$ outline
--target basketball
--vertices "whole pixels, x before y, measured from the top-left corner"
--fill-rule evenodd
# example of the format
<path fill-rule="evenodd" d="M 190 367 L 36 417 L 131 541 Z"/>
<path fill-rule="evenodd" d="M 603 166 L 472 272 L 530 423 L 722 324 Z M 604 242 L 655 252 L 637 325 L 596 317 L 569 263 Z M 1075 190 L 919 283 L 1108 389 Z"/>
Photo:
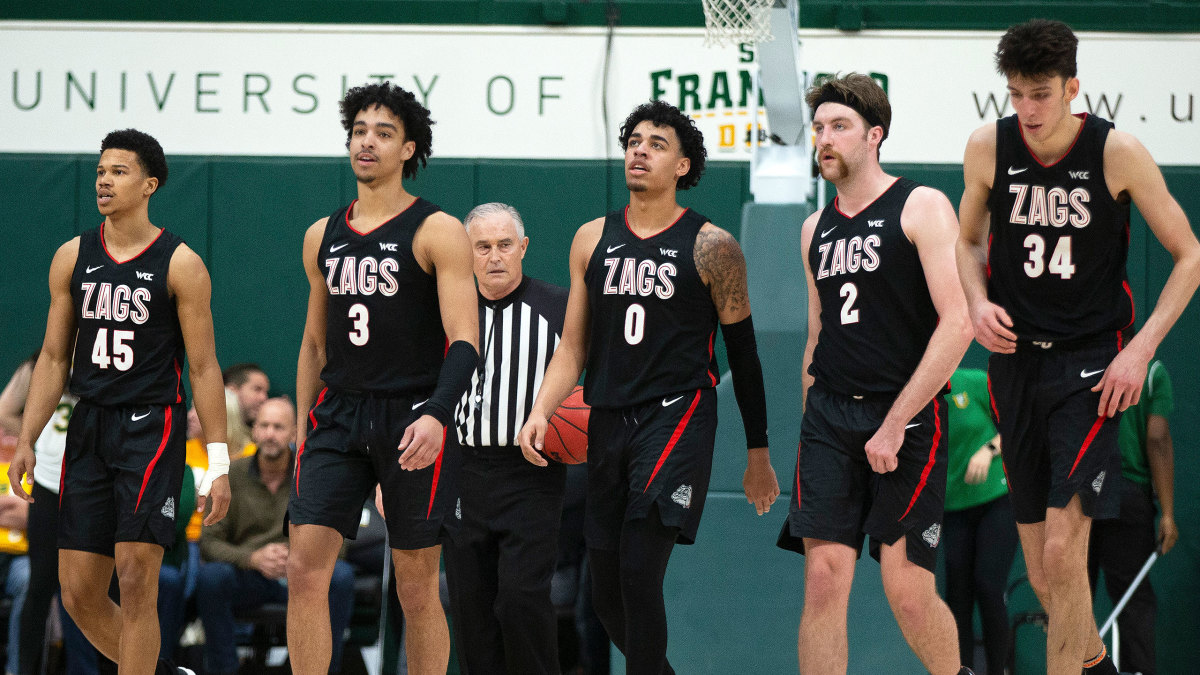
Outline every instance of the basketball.
<path fill-rule="evenodd" d="M 590 408 L 583 400 L 583 387 L 577 385 L 551 417 L 548 422 L 542 453 L 549 459 L 566 464 L 578 464 L 587 461 L 588 437 L 587 433 Z"/>

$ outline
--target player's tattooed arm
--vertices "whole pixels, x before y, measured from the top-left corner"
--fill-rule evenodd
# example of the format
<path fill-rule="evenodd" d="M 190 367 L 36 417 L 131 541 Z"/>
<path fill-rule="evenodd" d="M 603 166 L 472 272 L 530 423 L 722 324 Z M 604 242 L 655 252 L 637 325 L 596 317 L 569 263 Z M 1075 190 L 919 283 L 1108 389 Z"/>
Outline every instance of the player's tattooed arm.
<path fill-rule="evenodd" d="M 745 257 L 737 241 L 727 232 L 709 223 L 698 232 L 694 249 L 694 260 L 701 278 L 708 286 L 721 324 L 729 324 L 745 319 L 750 313 Z"/>

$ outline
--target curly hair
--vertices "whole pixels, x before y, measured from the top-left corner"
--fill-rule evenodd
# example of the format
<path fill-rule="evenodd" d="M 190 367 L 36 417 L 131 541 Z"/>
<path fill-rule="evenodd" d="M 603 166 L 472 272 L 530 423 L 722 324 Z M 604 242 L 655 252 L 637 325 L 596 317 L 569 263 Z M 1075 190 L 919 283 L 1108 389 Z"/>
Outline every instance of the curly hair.
<path fill-rule="evenodd" d="M 403 178 L 415 178 L 419 167 L 426 167 L 428 158 L 432 153 L 432 139 L 430 111 L 417 101 L 414 94 L 387 81 L 351 88 L 340 103 L 342 125 L 347 133 L 346 147 L 349 148 L 354 122 L 359 112 L 378 106 L 388 109 L 402 122 L 405 140 L 415 142 L 415 153 L 403 164 Z"/>
<path fill-rule="evenodd" d="M 153 136 L 132 128 L 111 131 L 103 140 L 101 144 L 101 154 L 110 149 L 120 149 L 132 152 L 136 155 L 143 171 L 146 175 L 157 179 L 159 188 L 166 184 L 168 176 L 168 170 L 164 152 L 159 142 Z"/>
<path fill-rule="evenodd" d="M 690 160 L 690 171 L 677 179 L 677 190 L 687 190 L 697 185 L 704 171 L 707 154 L 701 131 L 696 127 L 694 120 L 681 112 L 678 108 L 660 100 L 655 100 L 640 105 L 633 110 L 621 126 L 618 141 L 619 147 L 623 150 L 627 147 L 628 141 L 637 125 L 643 121 L 648 121 L 657 127 L 670 127 L 674 129 L 681 143 L 682 154 Z"/>
<path fill-rule="evenodd" d="M 995 56 L 996 69 L 999 73 L 1009 77 L 1018 75 L 1026 77 L 1061 76 L 1066 79 L 1074 78 L 1077 73 L 1076 55 L 1078 40 L 1069 26 L 1059 21 L 1040 19 L 1036 19 L 1012 26 L 1001 37 Z"/>

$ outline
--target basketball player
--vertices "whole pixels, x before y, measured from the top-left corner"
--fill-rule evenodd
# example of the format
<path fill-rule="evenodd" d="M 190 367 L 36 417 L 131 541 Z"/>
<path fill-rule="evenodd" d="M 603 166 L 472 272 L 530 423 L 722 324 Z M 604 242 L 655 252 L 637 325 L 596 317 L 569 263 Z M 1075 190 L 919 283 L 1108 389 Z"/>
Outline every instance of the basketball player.
<path fill-rule="evenodd" d="M 980 128 L 971 135 L 964 158 L 965 189 L 960 206 L 962 236 L 958 244 L 958 264 L 977 341 L 991 351 L 989 382 L 1003 443 L 1003 458 L 1031 584 L 1049 614 L 1048 673 L 1076 673 L 1080 663 L 1101 673 L 1116 673 L 1097 633 L 1088 584 L 1086 560 L 1091 519 L 1117 515 L 1121 469 L 1117 440 L 1120 412 L 1139 400 L 1149 360 L 1200 284 L 1200 245 L 1147 150 L 1130 134 L 1115 130 L 1112 123 L 1089 114 L 1071 115 L 1070 107 L 1080 88 L 1076 73 L 1077 39 L 1068 26 L 1057 21 L 1035 20 L 1009 28 L 996 51 L 997 70 L 1004 75 L 1016 114 Z M 1119 332 L 1133 323 L 1135 308 L 1125 273 L 1131 201 L 1175 262 L 1155 307 L 1137 336 L 1122 346 Z"/>
<path fill-rule="evenodd" d="M 589 422 L 589 477 L 585 531 L 589 551 L 596 611 L 614 643 L 625 653 L 628 673 L 673 673 L 666 660 L 667 629 L 662 583 L 674 543 L 693 544 L 705 500 L 715 440 L 717 367 L 712 350 L 717 325 L 720 321 L 747 436 L 748 464 L 744 480 L 745 494 L 761 516 L 780 493 L 768 452 L 765 395 L 750 313 L 744 256 L 734 238 L 701 215 L 676 203 L 676 192 L 696 186 L 706 163 L 703 139 L 692 120 L 665 102 L 656 101 L 636 107 L 621 127 L 619 142 L 625 153 L 625 176 L 631 199 L 627 208 L 581 226 L 570 251 L 571 282 L 563 337 L 518 440 L 527 459 L 542 467 L 548 463 L 540 453 L 548 418 L 567 395 L 587 365 L 584 395 L 592 410 Z"/>
<path fill-rule="evenodd" d="M 477 302 L 472 273 L 470 245 L 462 224 L 431 203 L 406 192 L 402 179 L 413 178 L 432 152 L 430 113 L 408 91 L 386 82 L 351 88 L 340 106 L 359 198 L 309 227 L 304 239 L 303 262 L 310 284 L 307 317 L 298 360 L 297 391 L 300 430 L 294 489 L 288 509 L 290 525 L 288 644 L 295 673 L 325 674 L 332 654 L 327 590 L 343 538 L 355 538 L 365 498 L 381 485 L 400 602 L 406 619 L 408 668 L 415 674 L 446 673 L 450 638 L 438 594 L 440 538 L 453 516 L 452 459 L 444 459 L 442 449 L 455 404 L 465 391 L 477 364 Z"/>
<path fill-rule="evenodd" d="M 797 644 L 801 673 L 845 673 L 848 666 L 847 611 L 855 564 L 865 536 L 870 536 L 870 553 L 879 561 L 885 594 L 908 644 L 932 675 L 960 673 L 955 620 L 937 593 L 934 576 L 946 480 L 946 409 L 939 397 L 971 340 L 965 302 L 954 268 L 954 248 L 958 228 L 952 206 L 941 192 L 885 173 L 879 163 L 880 146 L 890 132 L 891 108 L 885 92 L 867 75 L 853 74 L 823 80 L 807 92 L 820 172 L 838 191 L 832 202 L 806 219 L 800 235 L 809 295 L 808 337 L 804 356 L 804 411 L 793 498 L 778 545 L 805 554 L 805 597 Z"/>
<path fill-rule="evenodd" d="M 35 366 L 16 452 L 9 473 L 15 492 L 32 501 L 19 486 L 22 476 L 34 469 L 33 443 L 56 409 L 70 373 L 70 391 L 80 398 L 69 421 L 61 481 L 58 543 L 61 590 L 64 606 L 90 641 L 124 673 L 189 672 L 158 660 L 160 638 L 156 604 L 159 574 L 164 548 L 175 540 L 176 504 L 184 470 L 186 415 L 181 376 L 186 352 L 195 404 L 209 445 L 210 469 L 199 489 L 201 509 L 211 493 L 212 507 L 206 525 L 222 519 L 230 500 L 222 382 L 215 351 L 210 305 L 210 279 L 202 260 L 177 236 L 150 223 L 148 201 L 168 177 L 162 146 L 148 134 L 129 129 L 110 133 L 102 142 L 96 180 L 97 206 L 105 222 L 58 248 L 50 269 L 51 302 L 45 340 Z M 120 607 L 108 598 L 108 587 L 115 568 L 120 588 Z"/>

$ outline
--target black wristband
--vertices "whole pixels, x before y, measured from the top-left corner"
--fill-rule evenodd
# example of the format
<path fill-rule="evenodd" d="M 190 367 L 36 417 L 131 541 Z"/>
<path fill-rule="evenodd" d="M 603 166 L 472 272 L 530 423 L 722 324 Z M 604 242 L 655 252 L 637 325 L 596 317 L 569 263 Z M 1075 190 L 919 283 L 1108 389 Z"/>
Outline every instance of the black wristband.
<path fill-rule="evenodd" d="M 748 449 L 768 446 L 768 433 L 766 399 L 762 367 L 758 356 L 752 316 L 732 324 L 722 324 L 721 328 L 726 347 L 735 395 L 742 416 Z"/>
<path fill-rule="evenodd" d="M 471 378 L 478 365 L 478 352 L 469 342 L 459 340 L 452 343 L 447 350 L 439 375 L 437 385 L 421 412 L 432 416 L 444 426 L 450 424 L 455 406 L 469 387 Z"/>

